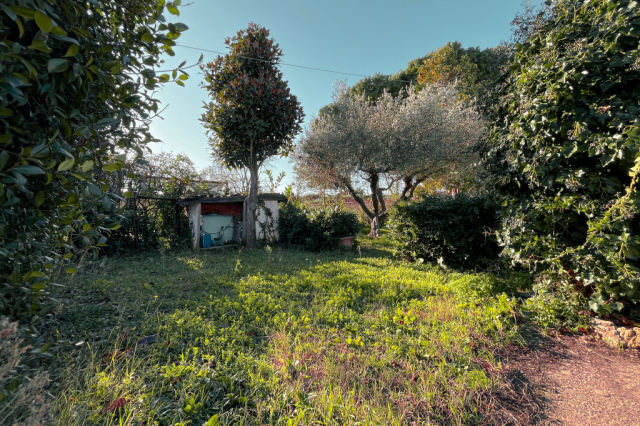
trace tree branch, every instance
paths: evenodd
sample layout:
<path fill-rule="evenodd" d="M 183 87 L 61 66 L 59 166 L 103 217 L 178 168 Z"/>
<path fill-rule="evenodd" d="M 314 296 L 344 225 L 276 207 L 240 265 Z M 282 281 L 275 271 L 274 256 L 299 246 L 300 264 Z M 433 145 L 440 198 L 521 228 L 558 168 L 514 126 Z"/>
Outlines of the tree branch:
<path fill-rule="evenodd" d="M 387 207 L 384 198 L 383 194 L 383 190 L 380 188 L 378 188 L 377 191 L 377 197 L 381 207 L 381 209 L 379 213 L 381 215 L 386 213 L 387 211 Z"/>
<path fill-rule="evenodd" d="M 352 186 L 347 179 L 343 178 L 342 177 L 342 182 L 356 202 L 358 203 L 365 213 L 370 218 L 374 218 L 375 216 L 368 208 L 366 205 L 365 201 L 360 197 Z"/>

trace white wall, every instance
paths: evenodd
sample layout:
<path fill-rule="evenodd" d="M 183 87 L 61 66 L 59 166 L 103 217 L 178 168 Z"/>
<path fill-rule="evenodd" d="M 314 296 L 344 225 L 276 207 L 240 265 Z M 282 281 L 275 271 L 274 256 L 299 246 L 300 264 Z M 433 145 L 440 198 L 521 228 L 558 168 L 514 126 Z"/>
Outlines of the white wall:
<path fill-rule="evenodd" d="M 259 240 L 265 238 L 263 228 L 263 224 L 268 220 L 273 221 L 271 225 L 271 230 L 273 231 L 273 235 L 269 236 L 271 239 L 279 240 L 279 234 L 277 226 L 278 222 L 279 215 L 278 202 L 277 200 L 264 200 L 265 207 L 270 210 L 271 214 L 271 218 L 268 219 L 263 208 L 258 208 L 257 213 L 256 228 L 256 232 Z"/>
<path fill-rule="evenodd" d="M 198 249 L 199 245 L 200 220 L 201 210 L 201 203 L 193 204 L 187 206 L 189 220 L 191 224 L 192 228 L 193 236 L 193 247 Z"/>

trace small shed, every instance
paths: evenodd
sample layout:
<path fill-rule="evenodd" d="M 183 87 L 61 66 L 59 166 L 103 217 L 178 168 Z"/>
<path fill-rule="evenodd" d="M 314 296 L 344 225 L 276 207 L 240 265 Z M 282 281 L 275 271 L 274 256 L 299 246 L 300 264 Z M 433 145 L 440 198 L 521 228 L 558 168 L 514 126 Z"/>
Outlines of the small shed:
<path fill-rule="evenodd" d="M 193 232 L 193 248 L 211 248 L 240 243 L 246 239 L 246 229 L 243 225 L 246 214 L 246 197 L 242 195 L 232 195 L 230 196 L 206 197 L 192 197 L 182 199 L 179 204 L 186 207 Z M 278 203 L 287 201 L 286 196 L 279 194 L 267 193 L 258 195 L 258 204 L 256 226 L 257 239 L 263 239 L 278 240 L 279 236 L 277 226 L 279 214 Z"/>

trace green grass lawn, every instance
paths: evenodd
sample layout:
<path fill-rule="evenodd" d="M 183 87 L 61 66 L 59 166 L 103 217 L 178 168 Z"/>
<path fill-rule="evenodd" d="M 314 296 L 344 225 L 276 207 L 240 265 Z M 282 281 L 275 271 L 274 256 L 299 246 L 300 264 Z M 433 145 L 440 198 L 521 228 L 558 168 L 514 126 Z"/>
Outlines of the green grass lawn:
<path fill-rule="evenodd" d="M 374 244 L 364 237 L 361 254 L 356 250 L 320 254 L 269 248 L 247 252 L 238 250 L 152 254 L 92 262 L 66 283 L 62 307 L 51 330 L 53 360 L 50 371 L 60 424 L 178 425 L 336 425 L 465 424 L 486 423 L 491 416 L 493 394 L 501 385 L 500 364 L 492 353 L 518 337 L 514 310 L 515 302 L 501 292 L 517 289 L 520 279 L 501 280 L 488 275 L 451 273 L 426 265 L 411 264 L 392 259 L 385 236 Z"/>

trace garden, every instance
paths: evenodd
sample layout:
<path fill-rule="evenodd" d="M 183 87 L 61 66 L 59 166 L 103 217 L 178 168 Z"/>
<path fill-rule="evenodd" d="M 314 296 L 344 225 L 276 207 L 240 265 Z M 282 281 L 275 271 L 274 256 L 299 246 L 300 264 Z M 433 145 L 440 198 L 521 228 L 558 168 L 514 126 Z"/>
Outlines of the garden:
<path fill-rule="evenodd" d="M 7 0 L 0 9 L 0 423 L 16 425 L 526 425 L 561 419 L 567 424 L 587 424 L 590 420 L 565 410 L 586 401 L 582 413 L 609 407 L 595 417 L 614 425 L 638 418 L 638 380 L 624 378 L 640 375 L 640 245 L 637 188 L 640 157 L 640 7 L 631 0 L 550 0 L 515 16 L 511 40 L 483 50 L 451 42 L 412 61 L 397 74 L 374 74 L 350 86 L 338 80 L 330 103 L 308 118 L 280 69 L 283 52 L 267 28 L 253 23 L 224 41 L 228 51 L 213 60 L 166 66 L 188 25 L 180 22 L 181 0 Z M 198 68 L 206 97 L 201 118 L 213 164 L 202 170 L 185 154 L 151 152 L 151 125 L 164 111 L 156 93 L 168 85 L 185 86 Z M 216 213 L 188 203 L 222 202 L 241 199 L 234 216 L 233 244 L 226 244 L 221 228 L 218 248 L 203 245 L 201 215 Z M 583 370 L 596 375 L 607 371 L 624 382 L 572 383 Z M 273 161 L 284 156 L 293 161 L 294 184 L 286 186 Z M 587 396 L 557 402 L 551 389 L 574 387 Z M 606 401 L 611 395 L 627 409 L 616 413 Z M 266 208 L 266 195 L 274 197 L 277 212 Z"/>

